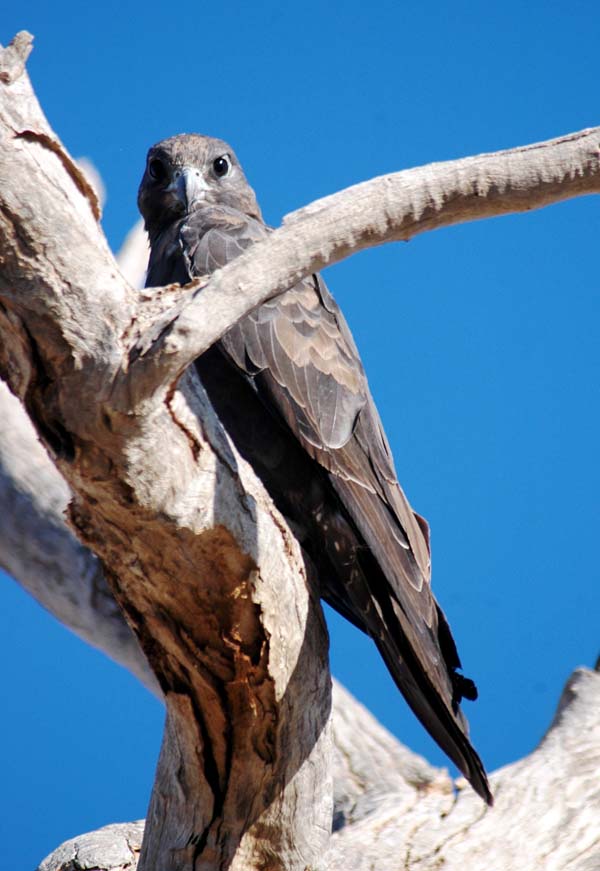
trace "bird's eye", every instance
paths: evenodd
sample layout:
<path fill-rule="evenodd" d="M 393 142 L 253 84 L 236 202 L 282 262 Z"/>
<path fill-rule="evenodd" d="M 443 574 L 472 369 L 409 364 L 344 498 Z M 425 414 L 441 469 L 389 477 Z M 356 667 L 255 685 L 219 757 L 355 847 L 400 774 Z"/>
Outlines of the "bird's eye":
<path fill-rule="evenodd" d="M 216 176 L 220 178 L 226 176 L 230 168 L 230 162 L 227 156 L 223 155 L 216 158 L 213 162 L 213 170 Z"/>
<path fill-rule="evenodd" d="M 161 182 L 165 180 L 167 176 L 167 170 L 163 161 L 157 158 L 153 158 L 148 165 L 148 172 L 152 179 L 158 182 Z"/>

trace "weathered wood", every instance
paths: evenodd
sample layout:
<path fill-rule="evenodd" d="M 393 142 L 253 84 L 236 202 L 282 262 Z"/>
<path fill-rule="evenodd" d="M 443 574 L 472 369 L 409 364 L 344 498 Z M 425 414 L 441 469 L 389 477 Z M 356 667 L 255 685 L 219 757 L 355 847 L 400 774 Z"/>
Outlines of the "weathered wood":
<path fill-rule="evenodd" d="M 162 693 L 142 651 L 113 597 L 99 561 L 91 551 L 82 545 L 66 523 L 65 516 L 71 492 L 38 440 L 32 425 L 18 400 L 0 383 L 0 513 L 4 519 L 0 527 L 0 564 L 38 601 L 67 627 L 130 671 L 155 694 L 162 698 Z M 333 681 L 332 773 L 334 802 L 333 827 L 358 819 L 368 811 L 373 795 L 400 789 L 405 782 L 423 788 L 436 783 L 446 790 L 451 790 L 451 782 L 445 772 L 435 768 L 400 744 L 346 691 Z"/>
<path fill-rule="evenodd" d="M 144 831 L 144 820 L 132 823 L 118 824 L 105 827 L 97 831 L 67 841 L 45 859 L 39 866 L 37 871 L 83 871 L 89 869 L 112 871 L 133 871 L 137 868 Z"/>
<path fill-rule="evenodd" d="M 65 515 L 71 496 L 70 489 L 40 443 L 33 427 L 19 400 L 0 381 L 0 562 L 0 566 L 13 577 L 45 608 L 86 642 L 100 649 L 130 671 L 156 695 L 162 695 L 155 677 L 110 590 L 99 559 L 78 540 L 66 523 Z"/>
<path fill-rule="evenodd" d="M 482 868 L 557 871 L 590 871 L 600 868 L 600 784 L 598 778 L 600 763 L 600 674 L 580 668 L 568 681 L 551 728 L 537 749 L 529 756 L 496 772 L 491 779 L 495 800 L 494 809 L 483 808 L 468 789 L 461 790 L 456 797 L 433 792 L 422 798 L 414 796 L 412 801 L 391 794 L 382 800 L 375 811 L 356 825 L 333 835 L 328 868 L 332 871 L 367 871 L 375 867 L 393 871 L 400 868 L 415 871 L 463 871 Z"/>
<path fill-rule="evenodd" d="M 402 768 L 398 788 L 410 805 L 418 799 L 459 825 L 449 832 L 440 820 L 425 843 L 423 822 L 401 830 L 401 842 L 409 847 L 399 860 L 397 840 L 386 857 L 389 809 L 370 797 L 365 805 L 352 753 L 345 752 L 348 802 L 337 818 L 338 827 L 329 859 L 324 859 L 331 817 L 328 756 L 329 682 L 324 625 L 298 545 L 253 473 L 232 449 L 193 373 L 179 378 L 187 364 L 247 311 L 308 273 L 364 247 L 452 223 L 536 207 L 600 188 L 598 129 L 526 148 L 437 165 L 377 179 L 290 216 L 286 226 L 211 278 L 205 289 L 169 287 L 138 295 L 121 277 L 97 225 L 99 209 L 95 193 L 44 120 L 23 70 L 29 41 L 22 35 L 0 58 L 0 373 L 23 403 L 41 439 L 74 496 L 68 514 L 82 541 L 102 559 L 114 594 L 135 631 L 166 698 L 168 720 L 139 868 L 281 868 L 378 866 L 429 867 L 465 836 L 484 811 L 474 798 L 452 799 L 448 782 L 388 746 L 378 759 L 397 758 Z M 352 842 L 363 824 L 376 820 L 372 853 Z M 580 854 L 589 857 L 594 843 L 587 840 Z"/>
<path fill-rule="evenodd" d="M 357 812 L 355 818 L 346 818 L 332 837 L 330 851 L 316 867 L 328 871 L 441 871 L 466 871 L 518 869 L 522 871 L 596 871 L 600 866 L 600 785 L 597 774 L 600 767 L 600 674 L 580 668 L 571 676 L 563 692 L 554 721 L 539 747 L 529 756 L 500 770 L 491 776 L 496 802 L 492 810 L 482 805 L 462 780 L 462 789 L 455 795 L 448 781 L 409 784 L 397 778 L 393 766 L 377 787 L 372 780 L 368 791 L 355 795 Z M 132 834 L 118 825 L 68 841 L 47 858 L 37 871 L 80 871 L 84 858 L 100 871 L 134 871 L 136 847 L 141 841 L 141 827 Z M 348 709 L 350 721 L 355 715 L 350 778 L 368 769 L 369 757 L 365 753 L 371 740 L 376 739 L 381 728 L 368 714 L 350 703 Z M 387 747 L 390 763 L 395 752 L 402 753 L 402 748 Z"/>
<path fill-rule="evenodd" d="M 115 376 L 127 358 L 128 341 L 149 311 L 154 314 L 162 296 L 140 297 L 122 279 L 97 224 L 98 204 L 84 176 L 56 139 L 39 110 L 25 74 L 0 86 L 0 257 L 0 370 L 14 393 L 21 398 L 41 438 L 74 496 L 68 515 L 81 540 L 102 559 L 113 590 L 140 641 L 165 696 L 169 718 L 150 809 L 140 867 L 167 870 L 219 865 L 233 869 L 264 867 L 267 856 L 273 868 L 303 869 L 324 851 L 332 818 L 328 726 L 330 699 L 326 633 L 317 597 L 313 594 L 298 545 L 257 479 L 229 444 L 194 374 L 187 374 L 175 388 L 167 387 L 139 407 L 114 402 Z"/>

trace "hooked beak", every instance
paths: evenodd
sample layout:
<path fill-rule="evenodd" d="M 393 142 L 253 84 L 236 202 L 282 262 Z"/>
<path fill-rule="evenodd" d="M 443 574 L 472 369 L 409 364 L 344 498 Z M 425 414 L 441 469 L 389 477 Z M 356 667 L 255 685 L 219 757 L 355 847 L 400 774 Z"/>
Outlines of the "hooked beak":
<path fill-rule="evenodd" d="M 168 189 L 175 193 L 187 212 L 189 212 L 197 202 L 205 199 L 209 188 L 204 179 L 201 172 L 198 168 L 191 166 L 185 166 L 180 170 L 176 170 L 173 180 Z"/>

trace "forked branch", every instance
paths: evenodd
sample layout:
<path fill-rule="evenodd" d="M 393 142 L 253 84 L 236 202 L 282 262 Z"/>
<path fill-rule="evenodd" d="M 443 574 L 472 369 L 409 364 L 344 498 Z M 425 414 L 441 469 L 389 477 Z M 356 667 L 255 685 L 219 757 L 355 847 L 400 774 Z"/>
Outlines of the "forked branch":
<path fill-rule="evenodd" d="M 362 184 L 291 215 L 284 227 L 210 279 L 202 290 L 170 287 L 139 294 L 122 278 L 97 224 L 97 202 L 88 184 L 45 120 L 23 69 L 30 41 L 21 35 L 0 56 L 0 374 L 23 403 L 42 441 L 73 493 L 69 517 L 81 540 L 101 558 L 113 593 L 138 637 L 167 702 L 168 724 L 146 829 L 140 868 L 173 871 L 203 867 L 304 869 L 322 858 L 331 818 L 328 751 L 330 692 L 324 625 L 299 546 L 258 480 L 228 442 L 194 373 L 184 372 L 189 363 L 259 302 L 286 289 L 302 276 L 360 249 L 456 222 L 537 207 L 579 194 L 600 190 L 598 131 L 587 131 L 537 146 L 413 170 Z"/>

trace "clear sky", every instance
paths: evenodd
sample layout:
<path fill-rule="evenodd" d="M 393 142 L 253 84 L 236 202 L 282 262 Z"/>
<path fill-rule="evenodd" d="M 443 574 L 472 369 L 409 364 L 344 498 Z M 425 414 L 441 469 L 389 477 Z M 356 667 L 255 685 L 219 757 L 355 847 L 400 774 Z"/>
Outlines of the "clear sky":
<path fill-rule="evenodd" d="M 592 665 L 600 648 L 598 595 L 600 300 L 598 260 L 599 200 L 589 197 L 533 213 L 451 228 L 357 256 L 327 271 L 326 278 L 351 323 L 395 455 L 398 475 L 415 509 L 427 517 L 432 526 L 433 586 L 452 624 L 466 672 L 478 682 L 481 700 L 467 707 L 474 741 L 490 770 L 528 754 L 545 732 L 567 675 L 578 665 Z M 386 171 L 534 142 L 597 124 L 600 8 L 596 2 L 410 3 L 402 2 L 204 3 L 110 2 L 91 4 L 34 1 L 2 10 L 0 43 L 27 27 L 37 38 L 28 69 L 49 120 L 72 154 L 91 158 L 109 190 L 103 226 L 114 249 L 136 218 L 136 191 L 149 144 L 178 132 L 202 132 L 228 139 L 240 157 L 270 224 L 317 197 Z M 128 675 L 62 629 L 9 580 L 0 578 L 0 655 L 5 665 L 0 739 L 3 779 L 0 820 L 0 869 L 30 869 L 64 839 L 111 822 L 144 817 L 162 730 L 162 708 Z M 335 617 L 330 620 L 332 670 L 397 736 L 438 765 L 446 762 L 401 700 L 370 642 Z"/>

